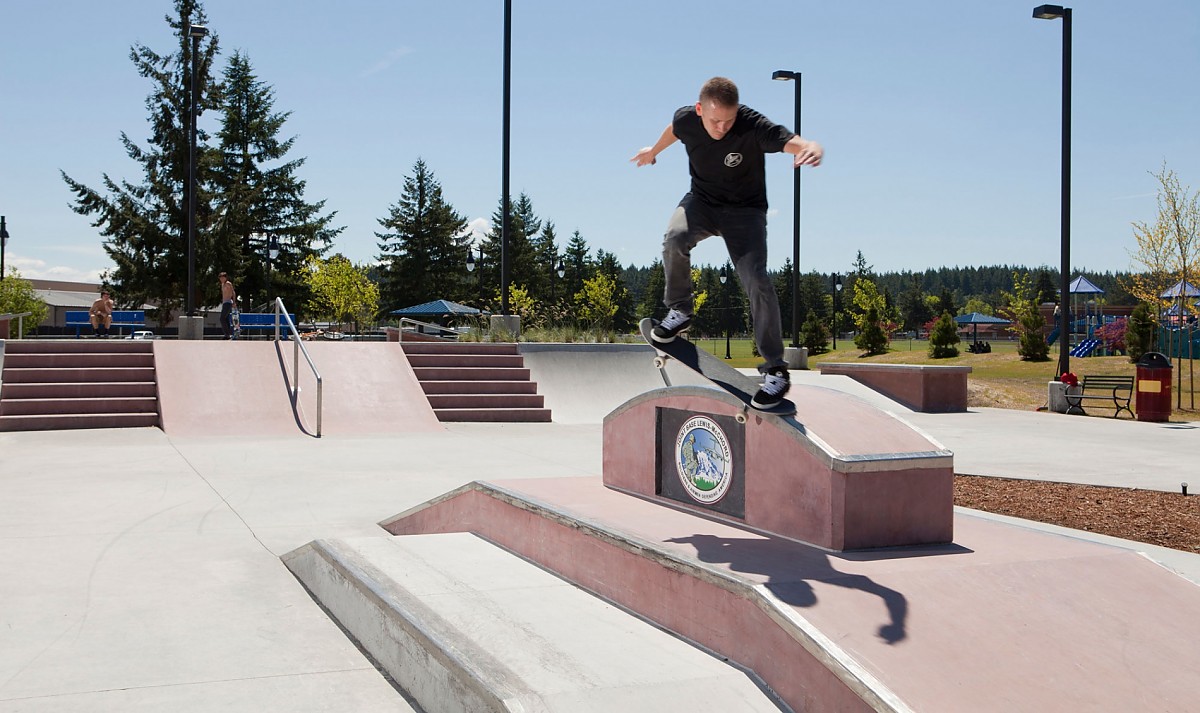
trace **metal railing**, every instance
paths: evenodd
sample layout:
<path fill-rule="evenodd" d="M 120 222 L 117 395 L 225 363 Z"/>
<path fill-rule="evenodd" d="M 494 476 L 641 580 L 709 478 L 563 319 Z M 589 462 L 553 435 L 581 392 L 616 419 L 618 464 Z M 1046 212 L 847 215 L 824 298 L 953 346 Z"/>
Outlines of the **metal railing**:
<path fill-rule="evenodd" d="M 18 323 L 17 339 L 22 341 L 24 332 L 23 325 L 23 318 L 27 316 L 31 316 L 32 312 L 22 312 L 24 313 L 0 314 L 0 321 L 7 321 L 17 317 Z M 0 339 L 4 339 L 7 338 L 7 334 L 3 335 L 0 335 Z"/>
<path fill-rule="evenodd" d="M 439 325 L 423 322 L 406 317 L 402 317 L 399 321 L 399 340 L 403 342 L 404 334 L 404 328 L 405 324 L 415 325 L 415 326 L 428 328 L 452 334 L 457 338 L 460 334 L 457 330 Z"/>
<path fill-rule="evenodd" d="M 275 343 L 279 345 L 281 334 L 281 327 L 285 325 L 291 331 L 291 338 L 294 343 L 293 353 L 292 396 L 293 404 L 297 402 L 299 389 L 298 376 L 299 356 L 302 352 L 305 359 L 315 378 L 316 388 L 316 405 L 317 403 L 315 433 L 316 437 L 321 437 L 323 383 L 322 378 L 302 342 L 300 335 L 280 297 L 274 300 L 275 312 Z"/>

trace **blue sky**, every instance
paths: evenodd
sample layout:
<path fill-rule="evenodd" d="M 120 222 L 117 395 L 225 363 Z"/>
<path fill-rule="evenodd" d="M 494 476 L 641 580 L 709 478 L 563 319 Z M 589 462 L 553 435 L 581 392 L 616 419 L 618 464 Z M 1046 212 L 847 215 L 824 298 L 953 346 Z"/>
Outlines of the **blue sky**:
<path fill-rule="evenodd" d="M 793 125 L 793 85 L 769 79 L 776 68 L 804 72 L 802 133 L 826 146 L 826 165 L 803 173 L 801 269 L 846 271 L 860 249 L 877 270 L 921 269 L 943 265 L 1058 264 L 1061 23 L 1031 19 L 1034 3 L 1007 0 L 690 2 L 514 0 L 512 188 L 529 194 L 539 215 L 554 222 L 564 244 L 574 230 L 628 264 L 648 265 L 658 254 L 667 217 L 688 186 L 685 152 L 676 144 L 652 167 L 636 169 L 627 160 L 641 147 L 653 143 L 678 107 L 692 102 L 702 81 L 719 73 L 737 81 L 744 102 L 783 124 Z M 260 79 L 274 87 L 278 110 L 293 112 L 283 134 L 297 137 L 292 157 L 308 157 L 302 172 L 309 200 L 325 199 L 345 229 L 334 248 L 359 263 L 375 259 L 377 219 L 386 215 L 418 156 L 430 165 L 456 210 L 486 225 L 498 204 L 501 184 L 502 1 L 208 0 L 203 4 L 225 55 L 245 51 Z M 105 172 L 115 179 L 142 179 L 118 142 L 121 131 L 145 145 L 147 80 L 138 77 L 127 55 L 136 41 L 165 54 L 175 45 L 163 17 L 172 11 L 170 0 L 59 0 L 0 4 L 0 207 L 12 235 L 5 258 L 28 278 L 91 279 L 110 264 L 88 219 L 73 213 L 59 170 L 95 187 Z M 1166 161 L 1188 186 L 1200 184 L 1200 105 L 1194 85 L 1200 73 L 1200 4 L 1190 0 L 1088 0 L 1074 6 L 1073 263 L 1093 270 L 1129 269 L 1133 220 L 1154 220 L 1155 171 Z M 771 266 L 778 268 L 791 253 L 792 170 L 783 155 L 769 158 Z M 696 248 L 697 263 L 722 263 L 724 248 L 715 238 Z"/>

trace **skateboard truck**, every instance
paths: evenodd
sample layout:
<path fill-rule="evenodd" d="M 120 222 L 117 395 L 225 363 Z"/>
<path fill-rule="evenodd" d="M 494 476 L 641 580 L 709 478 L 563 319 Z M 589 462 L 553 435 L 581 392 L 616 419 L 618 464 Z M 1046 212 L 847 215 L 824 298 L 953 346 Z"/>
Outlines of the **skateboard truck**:
<path fill-rule="evenodd" d="M 657 353 L 653 360 L 654 367 L 659 370 L 666 386 L 672 386 L 669 376 L 666 370 L 666 364 L 673 357 L 656 349 Z M 739 424 L 745 424 L 748 419 L 749 406 L 743 402 L 741 409 L 734 417 Z"/>

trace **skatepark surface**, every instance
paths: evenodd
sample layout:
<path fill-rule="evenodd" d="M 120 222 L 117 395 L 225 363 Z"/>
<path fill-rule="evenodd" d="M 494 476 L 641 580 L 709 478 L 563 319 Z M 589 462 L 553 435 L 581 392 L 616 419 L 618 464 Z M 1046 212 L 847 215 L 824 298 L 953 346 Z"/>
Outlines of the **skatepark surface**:
<path fill-rule="evenodd" d="M 229 355 L 242 345 L 199 343 L 204 352 L 176 353 L 162 380 L 164 428 L 0 433 L 0 694 L 0 711 L 418 710 L 328 617 L 279 559 L 317 538 L 387 538 L 377 523 L 474 480 L 597 478 L 602 468 L 601 419 L 630 396 L 663 385 L 645 346 L 522 347 L 556 422 L 548 424 L 438 424 L 403 363 L 352 354 L 335 343 L 312 354 L 325 379 L 326 430 L 319 440 L 308 433 L 310 413 L 279 394 L 280 357 L 244 361 Z M 1124 639 L 1092 641 L 1079 629 L 1066 632 L 1088 648 L 1091 659 L 1069 660 L 1023 649 L 1022 629 L 1054 621 L 1056 610 L 1103 589 L 1104 617 L 1126 612 L 1196 617 L 1170 609 L 1196 597 L 1105 577 L 1110 562 L 1134 560 L 1137 570 L 1164 567 L 1174 578 L 1200 588 L 1200 556 L 970 511 L 956 510 L 956 541 L 988 556 L 988 566 L 1036 572 L 1015 595 L 1035 602 L 1043 620 L 1014 622 L 997 609 L 971 619 L 967 554 L 894 560 L 881 566 L 889 589 L 905 594 L 910 614 L 907 636 L 914 646 L 968 650 L 982 629 L 1009 642 L 1014 683 L 1032 666 L 1060 666 L 1110 677 L 1122 675 L 1122 656 L 1177 670 L 1182 687 L 1198 691 L 1195 667 L 1176 651 L 1154 649 L 1155 630 L 1131 632 Z M 957 414 L 914 414 L 845 377 L 793 371 L 794 382 L 853 394 L 908 422 L 954 453 L 955 472 L 1178 491 L 1200 452 L 1200 427 L 1183 423 L 1158 424 L 984 408 Z M 880 597 L 838 600 L 844 588 L 816 582 L 805 616 L 838 631 L 881 671 L 904 678 L 905 659 L 848 623 L 870 610 L 867 629 L 880 625 Z M 965 623 L 949 641 L 918 640 L 924 620 L 951 615 Z M 1103 709 L 1105 703 L 1080 690 L 1076 709 Z M 1075 581 L 1069 595 L 1047 589 L 1065 575 Z M 948 686 L 991 685 L 968 677 L 945 681 Z M 1200 693 L 1172 710 L 1200 709 Z M 850 558 L 836 560 L 847 572 L 863 566 Z M 645 534 L 683 538 L 696 533 L 657 532 Z M 241 375 L 218 387 L 225 369 Z M 654 710 L 672 711 L 669 701 L 656 701 Z M 700 543 L 691 543 L 691 556 L 703 558 Z M 582 637 L 590 622 L 574 622 Z"/>

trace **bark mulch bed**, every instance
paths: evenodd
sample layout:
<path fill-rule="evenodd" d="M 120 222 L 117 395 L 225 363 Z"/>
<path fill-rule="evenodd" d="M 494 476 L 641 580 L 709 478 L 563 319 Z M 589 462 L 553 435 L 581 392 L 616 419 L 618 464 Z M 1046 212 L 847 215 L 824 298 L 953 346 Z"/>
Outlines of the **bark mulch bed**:
<path fill-rule="evenodd" d="M 1189 495 L 1145 490 L 989 477 L 955 475 L 955 505 L 1172 548 L 1192 553 L 1200 553 L 1200 498 L 1189 488 Z"/>

